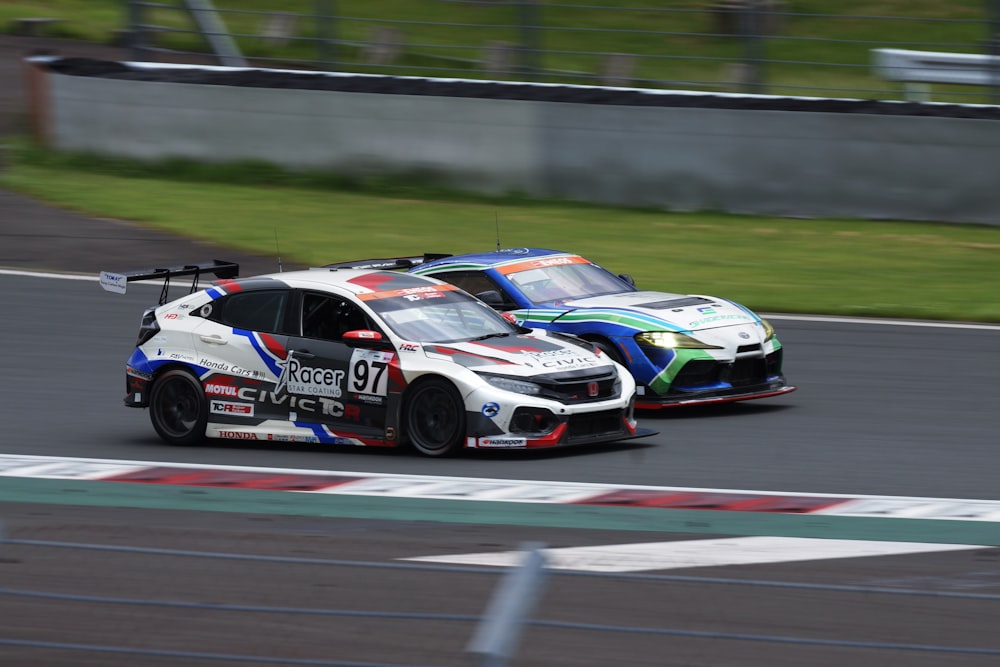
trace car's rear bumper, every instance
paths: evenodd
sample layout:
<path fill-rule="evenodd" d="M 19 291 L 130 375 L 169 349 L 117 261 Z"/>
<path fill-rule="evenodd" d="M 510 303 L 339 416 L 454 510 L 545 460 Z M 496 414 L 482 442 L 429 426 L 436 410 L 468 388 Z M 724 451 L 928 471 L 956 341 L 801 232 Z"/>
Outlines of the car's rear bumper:
<path fill-rule="evenodd" d="M 130 366 L 126 366 L 126 392 L 124 398 L 124 404 L 128 407 L 148 407 L 149 401 L 149 393 L 148 391 L 152 378 L 150 374 L 140 371 Z"/>

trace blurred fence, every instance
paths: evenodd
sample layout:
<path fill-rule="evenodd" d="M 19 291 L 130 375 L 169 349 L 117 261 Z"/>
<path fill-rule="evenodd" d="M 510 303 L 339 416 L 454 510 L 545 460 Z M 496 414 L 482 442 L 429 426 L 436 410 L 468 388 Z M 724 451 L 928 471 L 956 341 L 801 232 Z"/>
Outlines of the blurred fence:
<path fill-rule="evenodd" d="M 572 88 L 542 84 L 407 79 L 336 73 L 284 74 L 147 63 L 129 69 L 124 77 L 76 76 L 73 61 L 50 67 L 44 58 L 37 61 L 38 87 L 33 114 L 49 147 L 145 160 L 176 158 L 213 162 L 259 160 L 291 170 L 323 170 L 350 177 L 388 176 L 493 196 L 518 195 L 681 211 L 712 211 L 775 216 L 947 221 L 997 224 L 1000 220 L 1000 198 L 994 166 L 1000 146 L 1000 108 L 823 99 L 732 97 L 636 89 Z M 319 82 L 338 84 L 322 93 L 292 87 Z"/>
<path fill-rule="evenodd" d="M 165 61 L 213 51 L 224 64 L 241 64 L 244 58 L 258 66 L 442 77 L 540 81 L 553 83 L 868 99 L 900 99 L 906 91 L 899 78 L 873 67 L 873 50 L 885 48 L 980 55 L 986 59 L 978 67 L 986 73 L 978 85 L 936 83 L 921 92 L 939 102 L 1000 102 L 1000 58 L 987 58 L 1000 55 L 1000 0 L 898 0 L 874 4 L 857 0 L 833 3 L 816 0 L 578 0 L 417 0 L 389 3 L 360 0 L 128 0 L 127 36 L 136 59 Z"/>
<path fill-rule="evenodd" d="M 995 664 L 1000 648 L 961 645 L 961 638 L 988 643 L 999 595 L 973 592 L 714 577 L 542 569 L 545 557 L 537 545 L 525 545 L 522 581 L 512 581 L 519 571 L 485 567 L 326 559 L 21 539 L 0 539 L 3 570 L 9 575 L 0 587 L 0 607 L 6 620 L 0 634 L 0 662 L 6 665 L 88 665 L 129 664 L 158 665 L 269 664 L 341 667 L 413 667 L 417 664 L 510 665 L 609 664 L 587 650 L 599 645 L 628 662 L 627 655 L 646 665 L 637 646 L 665 658 L 656 664 L 687 664 L 681 641 L 694 641 L 698 664 L 732 664 L 721 657 L 729 644 L 736 643 L 740 664 L 775 664 L 775 655 L 783 655 L 787 664 L 838 664 L 862 655 L 862 664 L 907 664 L 916 654 L 930 658 L 925 664 Z M 881 638 L 877 627 L 863 638 L 844 637 L 836 615 L 859 607 L 932 614 L 931 601 L 939 605 L 980 605 L 962 612 L 947 606 L 956 617 L 971 620 L 959 637 L 930 637 L 913 643 L 898 633 Z M 710 607 L 744 597 L 740 590 L 757 589 L 768 598 L 755 614 L 724 624 L 721 614 L 686 614 L 685 595 L 715 601 Z M 652 621 L 641 627 L 615 621 L 604 607 L 582 607 L 578 589 L 590 584 Z M 516 620 L 553 642 L 559 656 L 516 653 Z M 809 603 L 814 627 L 778 618 L 782 604 Z M 429 600 L 411 594 L 407 583 L 432 577 L 441 598 Z M 395 592 L 393 608 L 379 608 L 374 586 Z M 561 582 L 566 600 L 532 609 L 533 598 L 558 595 Z M 794 651 L 820 651 L 795 663 Z M 320 603 L 331 600 L 356 607 L 325 607 Z M 490 586 L 498 603 L 487 605 Z M 521 615 L 499 623 L 504 613 Z M 551 582 L 541 590 L 543 572 Z M 985 661 L 956 663 L 961 657 Z M 901 575 L 901 582 L 921 581 Z M 907 636 L 921 637 L 919 627 Z M 358 571 L 376 571 L 374 578 Z"/>

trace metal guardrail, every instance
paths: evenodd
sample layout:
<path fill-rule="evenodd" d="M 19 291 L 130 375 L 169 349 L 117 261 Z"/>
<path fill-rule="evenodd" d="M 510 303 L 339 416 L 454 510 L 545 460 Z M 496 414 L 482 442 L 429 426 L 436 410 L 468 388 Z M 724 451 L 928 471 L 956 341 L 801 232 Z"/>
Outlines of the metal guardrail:
<path fill-rule="evenodd" d="M 479 624 L 465 651 L 482 667 L 503 667 L 514 660 L 521 626 L 603 633 L 738 641 L 743 642 L 884 651 L 886 663 L 896 664 L 901 651 L 940 655 L 942 660 L 959 655 L 1000 656 L 1000 649 L 977 647 L 853 640 L 827 637 L 784 636 L 664 627 L 632 627 L 603 622 L 591 623 L 535 618 L 533 608 L 548 577 L 596 578 L 649 585 L 659 583 L 746 587 L 827 594 L 862 594 L 869 597 L 925 598 L 1000 602 L 1000 594 L 728 578 L 639 573 L 607 573 L 546 569 L 545 551 L 540 544 L 523 545 L 525 557 L 519 568 L 508 569 L 496 587 L 494 597 L 483 615 L 441 612 L 423 613 L 384 610 L 251 605 L 204 601 L 212 592 L 199 593 L 198 600 L 134 598 L 78 594 L 31 588 L 0 587 L 0 597 L 67 603 L 89 603 L 137 608 L 166 608 L 234 614 L 274 614 L 286 618 L 290 627 L 296 617 L 367 618 L 377 621 L 398 620 L 415 623 L 450 622 Z M 415 577 L 432 572 L 449 575 L 485 574 L 495 577 L 505 571 L 494 567 L 456 566 L 414 563 L 358 561 L 276 556 L 23 539 L 5 539 L 0 524 L 0 549 L 8 562 L 13 547 L 21 546 L 45 551 L 82 550 L 133 555 L 144 559 L 166 557 L 343 569 L 368 568 L 412 572 Z M 12 636 L 11 629 L 0 630 L 0 646 L 83 655 L 96 653 L 153 658 L 176 658 L 209 662 L 358 667 L 359 662 L 334 659 L 311 659 L 282 656 L 244 655 L 165 648 L 161 649 L 138 648 L 124 636 L 119 644 L 95 644 Z M 411 665 L 364 662 L 365 667 L 418 667 Z M 63 587 L 78 579 L 76 575 L 62 581 Z M 243 637 L 233 637 L 233 643 L 240 643 Z M 593 613 L 604 616 L 598 608 Z"/>
<path fill-rule="evenodd" d="M 798 96 L 898 99 L 907 91 L 872 71 L 870 54 L 873 49 L 899 49 L 1000 56 L 1000 0 L 965 0 L 961 12 L 948 11 L 954 3 L 942 3 L 939 15 L 924 5 L 918 13 L 858 15 L 835 7 L 823 12 L 796 11 L 787 0 L 694 0 L 669 4 L 650 0 L 630 0 L 629 6 L 537 0 L 437 0 L 437 22 L 412 14 L 386 17 L 373 2 L 363 5 L 335 0 L 296 0 L 248 5 L 234 0 L 128 0 L 129 40 L 135 60 L 169 60 L 213 53 L 224 65 L 246 60 L 257 66 L 441 77 L 530 80 L 551 83 L 683 89 L 711 92 L 743 92 Z M 938 101 L 981 102 L 1000 97 L 1000 84 L 989 81 L 990 91 L 962 86 L 960 81 L 934 90 Z"/>
<path fill-rule="evenodd" d="M 874 65 L 879 76 L 886 80 L 902 82 L 907 99 L 915 101 L 927 101 L 931 97 L 928 84 L 937 83 L 961 84 L 973 86 L 985 86 L 993 88 L 992 96 L 1000 95 L 1000 56 L 964 53 L 948 53 L 892 49 L 874 49 L 873 53 Z"/>

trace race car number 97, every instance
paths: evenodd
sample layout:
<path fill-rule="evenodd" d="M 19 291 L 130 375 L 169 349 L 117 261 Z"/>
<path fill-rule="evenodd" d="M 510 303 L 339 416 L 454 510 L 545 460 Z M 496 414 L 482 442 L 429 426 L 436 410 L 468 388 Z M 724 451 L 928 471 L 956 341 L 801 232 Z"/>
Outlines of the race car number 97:
<path fill-rule="evenodd" d="M 392 358 L 392 353 L 374 350 L 355 349 L 351 357 L 349 387 L 352 392 L 383 396 L 387 394 L 388 378 L 387 368 Z"/>

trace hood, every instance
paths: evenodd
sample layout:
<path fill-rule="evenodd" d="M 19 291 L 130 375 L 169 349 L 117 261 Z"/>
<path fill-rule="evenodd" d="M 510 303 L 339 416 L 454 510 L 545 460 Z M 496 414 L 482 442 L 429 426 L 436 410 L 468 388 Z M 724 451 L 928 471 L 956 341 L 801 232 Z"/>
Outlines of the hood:
<path fill-rule="evenodd" d="M 613 364 L 608 358 L 587 346 L 577 344 L 568 339 L 538 332 L 532 334 L 511 335 L 483 340 L 454 343 L 422 343 L 423 352 L 428 358 L 452 361 L 472 370 L 497 373 L 507 375 L 530 376 L 544 374 L 598 370 L 605 371 Z"/>
<path fill-rule="evenodd" d="M 695 331 L 754 324 L 760 319 L 746 308 L 727 300 L 705 295 L 688 295 L 651 291 L 638 291 L 566 301 L 560 307 L 574 309 L 620 309 L 661 320 L 681 330 Z"/>

